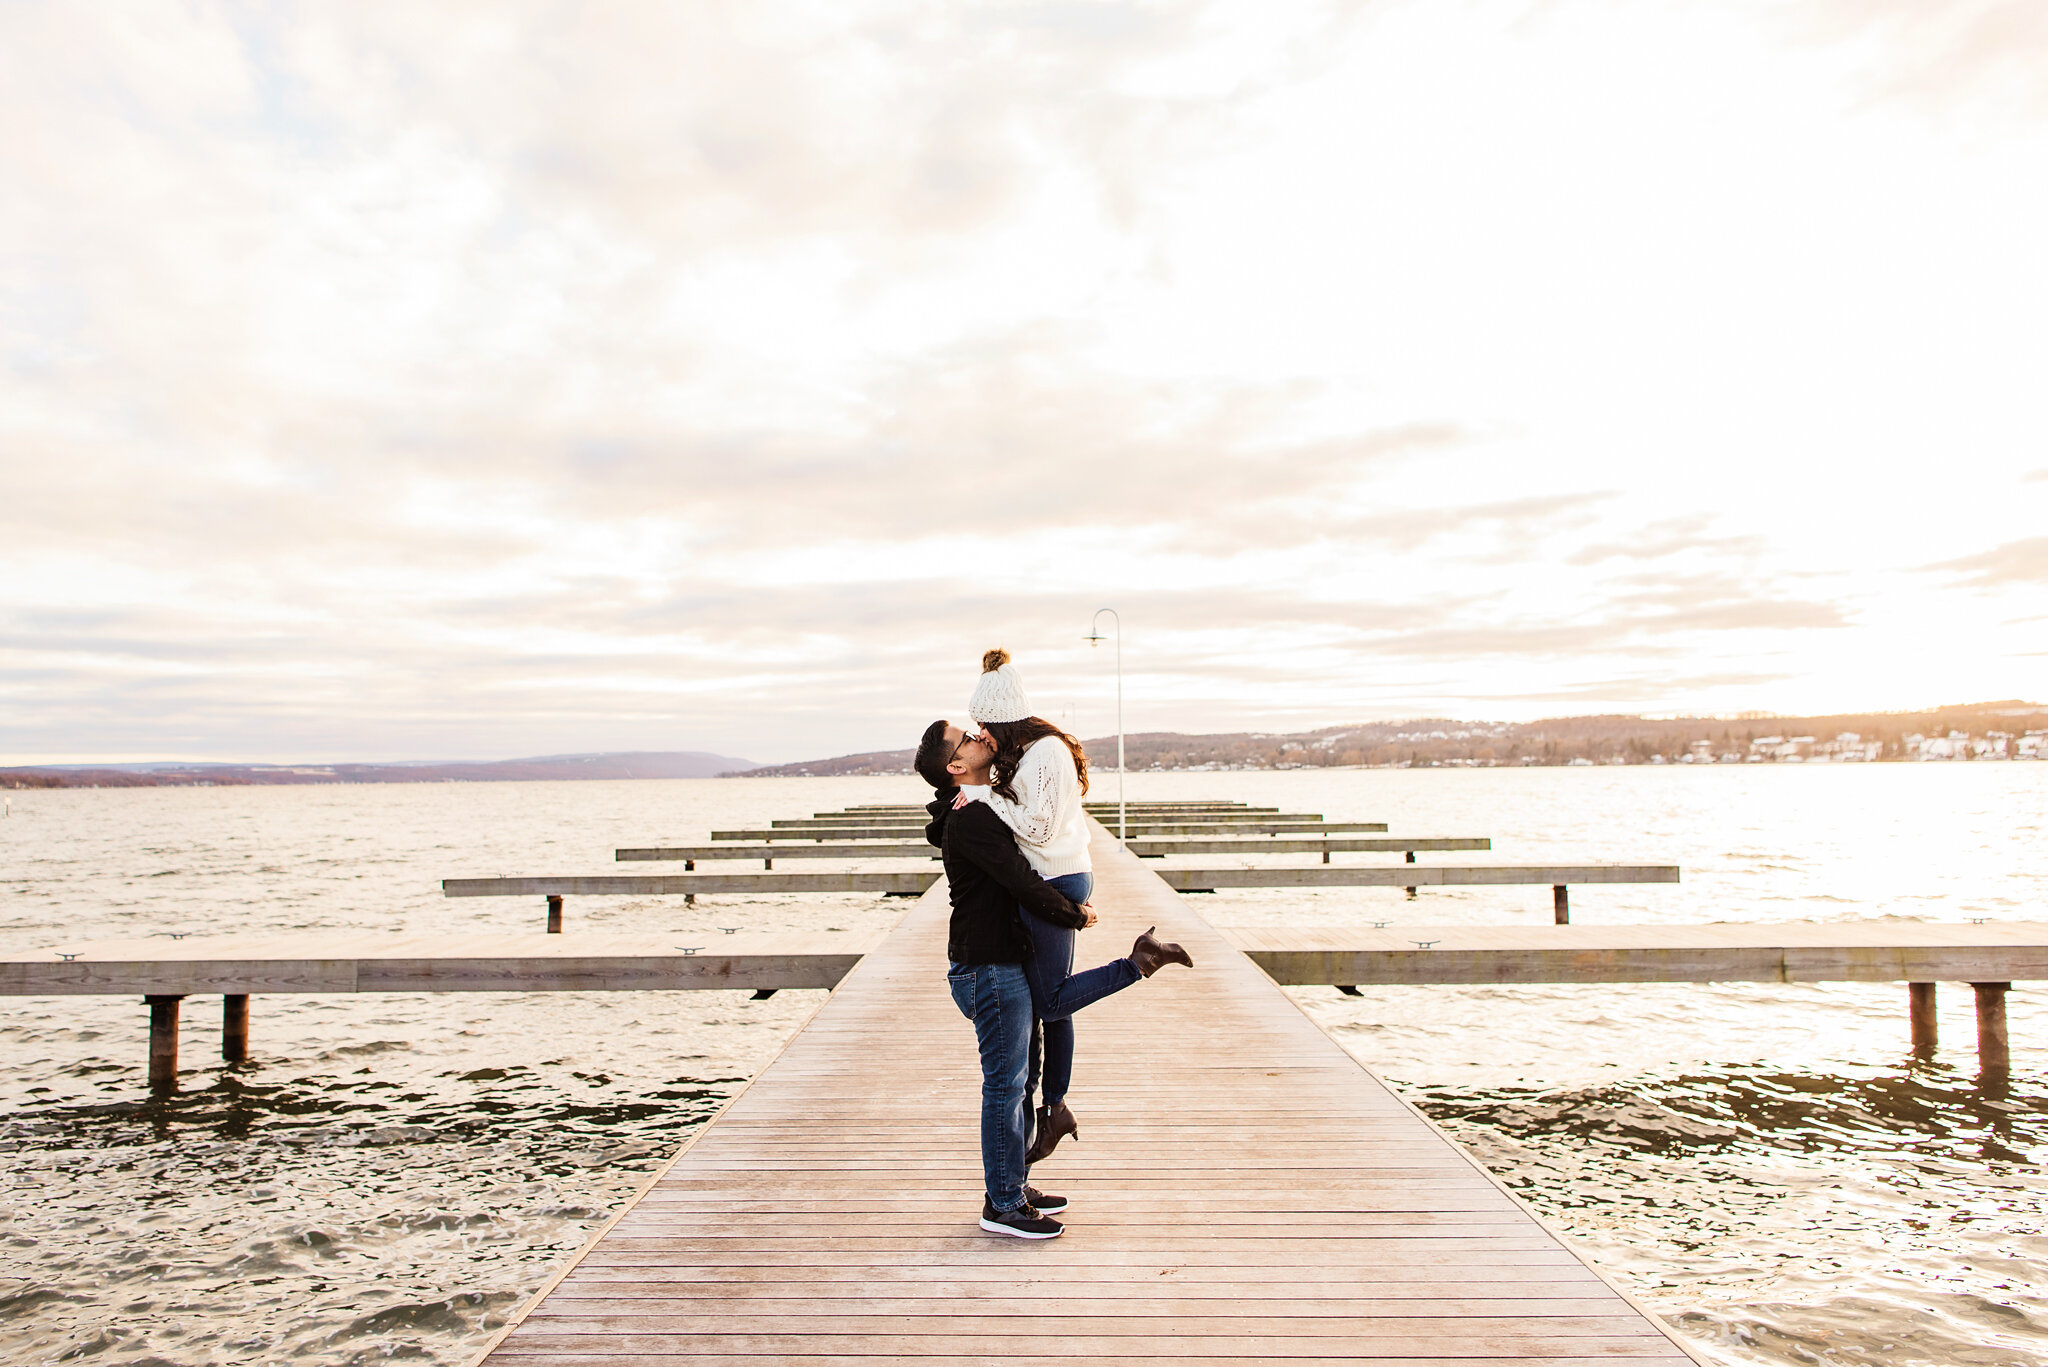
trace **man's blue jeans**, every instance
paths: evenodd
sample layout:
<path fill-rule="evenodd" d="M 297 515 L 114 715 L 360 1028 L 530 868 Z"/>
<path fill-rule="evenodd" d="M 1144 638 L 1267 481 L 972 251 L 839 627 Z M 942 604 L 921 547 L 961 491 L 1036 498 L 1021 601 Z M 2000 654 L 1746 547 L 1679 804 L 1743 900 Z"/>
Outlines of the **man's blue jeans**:
<path fill-rule="evenodd" d="M 952 964 L 946 980 L 956 1006 L 974 1024 L 982 1066 L 981 1147 L 988 1200 L 997 1212 L 1013 1210 L 1025 1203 L 1028 1106 L 1027 1073 L 1033 1018 L 1031 991 L 1022 964 L 964 965 Z"/>

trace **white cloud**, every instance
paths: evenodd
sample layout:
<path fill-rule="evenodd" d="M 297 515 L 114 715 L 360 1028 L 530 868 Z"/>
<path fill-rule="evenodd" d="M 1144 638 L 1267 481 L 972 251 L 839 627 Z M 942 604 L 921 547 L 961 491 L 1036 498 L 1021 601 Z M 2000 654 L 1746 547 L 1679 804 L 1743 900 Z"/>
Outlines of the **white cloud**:
<path fill-rule="evenodd" d="M 0 755 L 347 758 L 676 747 L 776 758 L 885 745 L 964 694 L 979 649 L 1001 638 L 1084 727 L 1109 696 L 1102 660 L 1077 640 L 1096 605 L 1125 609 L 1133 724 L 1220 729 L 1413 713 L 1887 705 L 2044 693 L 2028 556 L 2041 521 L 2048 201 L 2042 27 L 2029 6 L 1520 4 L 776 4 L 643 9 L 10 5 L 0 16 L 0 386 Z"/>

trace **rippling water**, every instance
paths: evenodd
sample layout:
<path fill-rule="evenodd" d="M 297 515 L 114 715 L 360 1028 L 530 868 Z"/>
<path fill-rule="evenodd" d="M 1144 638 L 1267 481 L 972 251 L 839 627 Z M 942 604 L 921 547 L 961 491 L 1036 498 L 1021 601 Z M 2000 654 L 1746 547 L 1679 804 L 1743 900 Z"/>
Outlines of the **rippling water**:
<path fill-rule="evenodd" d="M 187 1000 L 181 1093 L 153 1102 L 144 1087 L 145 1011 L 129 998 L 0 999 L 0 1359 L 10 1363 L 464 1362 L 475 1344 L 812 1012 L 822 993 L 784 992 L 764 1003 L 733 993 L 255 998 L 250 1066 L 221 1068 L 209 998 Z M 1902 985 L 1473 988 L 1292 990 L 1316 1021 L 1433 1115 L 1609 1272 L 1717 1357 L 1739 1363 L 2048 1363 L 2045 1012 L 2028 986 L 2013 992 L 2014 1076 L 2005 1092 L 1978 1087 L 1968 990 L 1943 987 L 1940 1061 L 1910 1064 Z M 869 779 L 18 792 L 0 831 L 0 949 L 180 931 L 536 928 L 539 899 L 442 900 L 436 880 L 454 874 L 613 871 L 609 850 L 853 803 L 915 798 L 911 780 Z M 1398 833 L 1494 836 L 1498 862 L 1574 859 L 1683 863 L 1683 885 L 1574 889 L 1576 922 L 2045 916 L 2048 765 L 1134 775 L 1132 797 L 1224 796 L 1393 824 Z M 1223 923 L 1548 921 L 1549 889 L 1226 891 L 1194 905 Z M 570 928 L 876 930 L 894 920 L 902 902 L 839 897 L 569 900 Z"/>

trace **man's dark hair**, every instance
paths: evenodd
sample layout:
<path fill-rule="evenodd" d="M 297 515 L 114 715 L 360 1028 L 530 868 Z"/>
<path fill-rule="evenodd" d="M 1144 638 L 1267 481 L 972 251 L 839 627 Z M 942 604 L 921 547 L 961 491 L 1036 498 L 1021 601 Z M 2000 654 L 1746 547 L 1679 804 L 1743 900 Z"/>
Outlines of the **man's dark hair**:
<path fill-rule="evenodd" d="M 916 772 L 937 790 L 955 786 L 955 781 L 947 771 L 947 765 L 952 756 L 946 741 L 947 722 L 943 719 L 932 722 L 922 735 L 913 763 Z"/>

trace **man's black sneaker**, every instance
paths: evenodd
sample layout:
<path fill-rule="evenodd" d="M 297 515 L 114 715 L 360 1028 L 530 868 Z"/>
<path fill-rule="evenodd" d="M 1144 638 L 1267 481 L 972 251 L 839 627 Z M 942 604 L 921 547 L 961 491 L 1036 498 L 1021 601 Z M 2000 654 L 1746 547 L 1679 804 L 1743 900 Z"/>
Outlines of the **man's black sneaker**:
<path fill-rule="evenodd" d="M 1027 1184 L 1024 1188 L 1027 1203 L 1033 1207 L 1042 1215 L 1058 1215 L 1068 1208 L 1067 1198 L 1042 1192 Z"/>
<path fill-rule="evenodd" d="M 1063 1231 L 1063 1226 L 1057 1221 L 1047 1218 L 1028 1202 L 1008 1212 L 998 1212 L 986 1198 L 979 1225 L 986 1231 L 1029 1239 L 1047 1239 L 1058 1237 Z"/>

